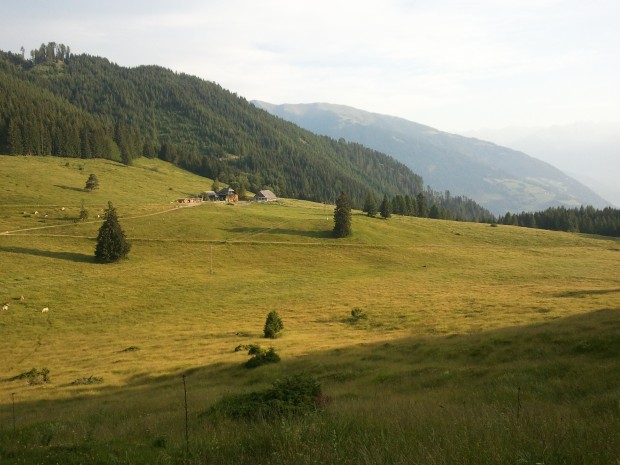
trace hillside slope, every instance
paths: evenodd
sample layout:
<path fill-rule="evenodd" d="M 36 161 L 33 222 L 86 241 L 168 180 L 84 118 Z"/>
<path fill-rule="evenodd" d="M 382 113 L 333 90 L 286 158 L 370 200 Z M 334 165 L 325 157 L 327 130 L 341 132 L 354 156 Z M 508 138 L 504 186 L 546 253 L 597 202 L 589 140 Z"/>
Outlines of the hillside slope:
<path fill-rule="evenodd" d="M 588 205 L 603 207 L 609 204 L 586 187 L 548 164 L 533 158 L 523 153 L 480 140 L 451 134 L 400 118 L 371 113 L 349 107 L 324 103 L 275 105 L 263 102 L 253 102 L 258 106 L 278 116 L 316 133 L 357 142 L 393 156 L 423 177 L 426 183 L 437 189 L 460 193 L 474 200 L 497 215 L 508 212 L 537 211 L 553 206 L 563 205 L 569 207 Z"/>
<path fill-rule="evenodd" d="M 258 109 L 245 100 L 213 83 L 155 66 L 124 68 L 102 58 L 85 55 L 73 55 L 61 59 L 41 57 L 34 62 L 16 54 L 0 52 L 0 149 L 0 153 L 65 156 L 83 158 L 102 157 L 128 164 L 140 156 L 158 157 L 201 175 L 228 183 L 239 191 L 269 188 L 281 196 L 320 201 L 332 199 L 342 190 L 346 191 L 355 205 L 361 205 L 369 189 L 377 195 L 416 194 L 422 190 L 422 180 L 403 164 L 381 153 L 354 143 L 340 143 L 326 137 L 320 137 Z"/>
<path fill-rule="evenodd" d="M 332 210 L 323 204 L 294 200 L 236 206 L 210 202 L 190 208 L 176 208 L 176 197 L 201 190 L 205 179 L 159 160 L 137 159 L 132 166 L 101 159 L 78 160 L 49 157 L 0 156 L 0 299 L 10 308 L 0 311 L 0 352 L 7 355 L 0 366 L 0 408 L 7 422 L 0 432 L 0 463 L 187 463 L 186 447 L 190 448 L 192 463 L 299 465 L 313 464 L 406 463 L 493 465 L 524 457 L 528 463 L 611 464 L 618 455 L 620 360 L 620 243 L 615 239 L 512 227 L 404 217 L 381 220 L 353 211 L 353 235 L 343 241 L 331 238 Z M 321 408 L 307 415 L 254 422 L 209 416 L 205 413 L 222 397 L 261 390 L 276 380 L 299 374 L 313 376 L 323 387 Z M 102 221 L 94 215 L 112 199 L 132 248 L 127 260 L 107 266 L 93 263 L 94 238 Z M 247 351 L 235 349 L 252 344 L 275 347 L 282 362 L 246 370 Z M 261 336 L 267 312 L 276 309 L 286 325 L 280 338 L 268 341 Z M 32 370 L 49 369 L 48 382 L 29 384 L 25 375 Z M 83 185 L 91 171 L 100 177 L 100 189 L 85 193 Z M 89 221 L 76 221 L 82 201 L 91 214 Z M 367 318 L 352 322 L 353 308 L 365 311 Z M 183 404 L 185 387 L 189 407 L 186 415 Z M 189 417 L 189 445 L 184 420 Z"/>

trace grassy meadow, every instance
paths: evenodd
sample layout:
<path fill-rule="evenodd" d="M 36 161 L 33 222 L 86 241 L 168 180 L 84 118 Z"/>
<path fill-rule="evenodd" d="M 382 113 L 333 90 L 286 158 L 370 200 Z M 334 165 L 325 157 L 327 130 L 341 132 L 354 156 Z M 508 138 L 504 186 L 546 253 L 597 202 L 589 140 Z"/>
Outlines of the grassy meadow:
<path fill-rule="evenodd" d="M 333 207 L 290 199 L 267 204 L 208 203 L 180 208 L 175 199 L 211 189 L 211 181 L 185 172 L 158 160 L 139 159 L 130 167 L 103 160 L 0 156 L 0 299 L 10 307 L 0 314 L 0 463 L 271 464 L 619 464 L 620 453 L 620 241 L 616 239 L 530 229 L 393 216 L 387 221 L 354 212 L 352 238 L 331 239 Z M 300 372 L 318 379 L 327 398 L 323 409 L 304 416 L 249 422 L 211 417 L 204 413 L 223 396 L 266 389 L 276 380 Z M 132 248 L 127 260 L 111 265 L 94 264 L 95 239 L 107 201 L 113 201 Z M 251 370 L 242 367 L 249 356 L 235 346 L 254 343 L 275 347 L 283 361 Z M 265 316 L 276 309 L 285 325 L 282 336 L 272 342 L 261 338 Z M 30 386 L 20 375 L 32 369 L 49 369 L 49 382 Z M 189 453 L 186 449 L 183 378 L 186 374 L 189 415 Z M 100 188 L 90 193 L 82 190 L 90 173 L 98 174 Z M 362 309 L 369 318 L 353 322 L 350 318 L 353 308 Z M 90 214 L 89 221 L 77 222 L 82 201 Z"/>

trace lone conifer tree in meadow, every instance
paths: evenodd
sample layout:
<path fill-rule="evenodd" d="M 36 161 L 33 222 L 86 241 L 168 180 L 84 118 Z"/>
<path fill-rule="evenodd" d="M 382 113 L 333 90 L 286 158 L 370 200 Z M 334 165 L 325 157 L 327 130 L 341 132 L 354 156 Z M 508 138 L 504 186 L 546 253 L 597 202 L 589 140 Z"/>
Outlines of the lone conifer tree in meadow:
<path fill-rule="evenodd" d="M 334 213 L 334 222 L 333 235 L 337 238 L 342 238 L 351 235 L 351 206 L 348 197 L 343 191 L 336 201 L 336 205 Z"/>
<path fill-rule="evenodd" d="M 90 174 L 85 185 L 85 190 L 87 191 L 91 191 L 98 188 L 99 186 L 99 181 L 97 176 L 93 173 L 94 174 Z"/>
<path fill-rule="evenodd" d="M 108 263 L 115 262 L 127 256 L 130 249 L 131 245 L 127 240 L 123 231 L 118 221 L 116 211 L 111 202 L 108 202 L 108 208 L 104 214 L 104 222 L 99 230 L 95 252 L 95 258 L 98 263 Z"/>

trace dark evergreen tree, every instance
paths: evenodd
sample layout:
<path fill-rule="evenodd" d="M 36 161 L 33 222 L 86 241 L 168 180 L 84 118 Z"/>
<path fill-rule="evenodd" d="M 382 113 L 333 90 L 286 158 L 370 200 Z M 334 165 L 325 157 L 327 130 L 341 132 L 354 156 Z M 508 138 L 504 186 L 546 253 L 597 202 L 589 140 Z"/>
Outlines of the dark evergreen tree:
<path fill-rule="evenodd" d="M 385 194 L 384 197 L 379 208 L 380 215 L 385 219 L 387 219 L 391 217 L 391 203 L 388 198 Z"/>
<path fill-rule="evenodd" d="M 377 211 L 377 206 L 375 198 L 372 192 L 369 191 L 367 195 L 363 210 L 368 216 L 373 217 L 377 214 L 378 210 Z"/>
<path fill-rule="evenodd" d="M 95 252 L 95 258 L 98 263 L 108 263 L 115 262 L 126 257 L 130 250 L 131 245 L 127 240 L 123 231 L 119 223 L 116 211 L 111 202 L 108 202 L 108 207 L 104 214 L 104 222 L 99 230 Z"/>
<path fill-rule="evenodd" d="M 426 198 L 423 193 L 420 192 L 416 197 L 417 211 L 419 217 L 427 217 L 428 215 L 428 205 L 426 199 Z"/>
<path fill-rule="evenodd" d="M 268 315 L 265 322 L 264 329 L 264 337 L 273 339 L 277 338 L 279 333 L 283 330 L 284 326 L 282 320 L 278 314 L 277 311 L 273 310 Z"/>
<path fill-rule="evenodd" d="M 98 177 L 94 174 L 90 174 L 85 185 L 85 190 L 90 191 L 91 191 L 98 188 L 99 186 L 99 182 Z"/>
<path fill-rule="evenodd" d="M 401 215 L 404 215 L 406 210 L 406 206 L 404 198 L 402 195 L 398 194 L 392 198 L 391 205 L 391 209 L 393 213 Z"/>
<path fill-rule="evenodd" d="M 405 199 L 407 203 L 408 215 L 413 216 L 417 216 L 417 205 L 416 198 L 408 195 L 407 196 L 406 194 Z"/>
<path fill-rule="evenodd" d="M 342 238 L 351 235 L 351 206 L 348 197 L 343 191 L 336 200 L 336 205 L 334 213 L 334 222 L 333 235 L 337 238 Z"/>

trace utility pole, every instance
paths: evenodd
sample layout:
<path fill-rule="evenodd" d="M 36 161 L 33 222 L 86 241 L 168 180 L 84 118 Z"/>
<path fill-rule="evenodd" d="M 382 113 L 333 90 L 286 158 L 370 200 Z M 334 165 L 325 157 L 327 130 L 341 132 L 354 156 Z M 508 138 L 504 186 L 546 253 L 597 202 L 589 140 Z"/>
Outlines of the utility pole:
<path fill-rule="evenodd" d="M 210 248 L 210 274 L 213 274 L 213 247 L 211 243 Z"/>

